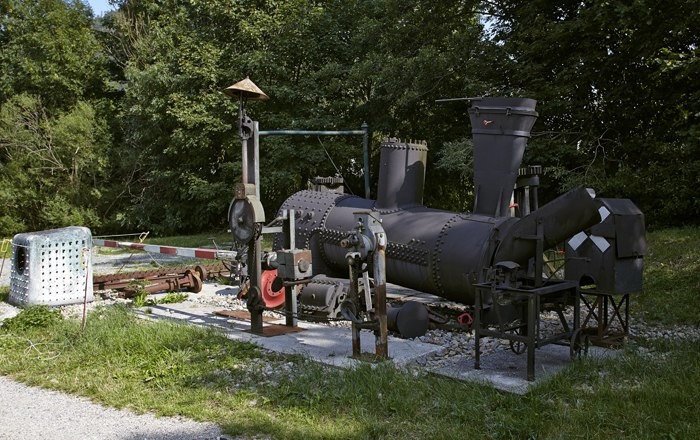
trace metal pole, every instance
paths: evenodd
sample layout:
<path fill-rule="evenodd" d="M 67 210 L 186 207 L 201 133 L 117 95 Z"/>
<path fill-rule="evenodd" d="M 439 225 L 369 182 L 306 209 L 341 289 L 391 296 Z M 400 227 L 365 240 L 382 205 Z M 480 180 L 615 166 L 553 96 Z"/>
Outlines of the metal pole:
<path fill-rule="evenodd" d="M 370 200 L 369 165 L 369 128 L 368 123 L 364 122 L 361 127 L 364 133 L 363 136 L 363 157 L 364 173 L 365 197 Z"/>
<path fill-rule="evenodd" d="M 350 282 L 348 295 L 350 299 L 354 304 L 358 304 L 358 298 L 359 294 L 358 289 L 358 272 L 359 268 L 355 266 L 354 262 L 349 265 L 349 282 Z M 359 325 L 352 320 L 351 327 L 353 358 L 359 358 L 361 354 L 361 344 L 360 333 L 361 329 Z"/>
<path fill-rule="evenodd" d="M 307 130 L 263 130 L 258 132 L 260 136 L 277 135 L 305 135 L 328 136 L 353 135 L 364 135 L 366 131 L 362 130 L 349 130 L 341 131 Z"/>
<path fill-rule="evenodd" d="M 375 331 L 375 350 L 376 356 L 380 359 L 388 359 L 389 355 L 388 350 L 388 333 L 386 293 L 386 268 L 385 253 L 387 242 L 386 237 L 383 232 L 375 235 L 377 246 L 374 255 L 375 301 L 375 315 L 378 327 Z"/>
<path fill-rule="evenodd" d="M 527 381 L 534 381 L 535 377 L 535 352 L 537 335 L 536 334 L 536 321 L 538 318 L 538 306 L 537 301 L 539 297 L 537 293 L 531 293 L 528 298 L 528 302 L 527 343 Z"/>
<path fill-rule="evenodd" d="M 296 242 L 295 238 L 296 232 L 296 227 L 295 210 L 291 208 L 288 212 L 289 235 L 288 240 L 289 245 L 289 249 L 296 249 Z"/>
<path fill-rule="evenodd" d="M 297 319 L 298 311 L 297 299 L 300 286 L 285 286 L 285 304 L 286 318 L 285 325 L 291 327 L 296 327 L 298 323 Z M 295 237 L 296 232 L 295 219 L 295 213 L 294 209 L 287 210 L 287 224 L 286 239 L 285 241 L 291 251 L 296 248 Z"/>
<path fill-rule="evenodd" d="M 285 310 L 286 314 L 285 325 L 289 327 L 296 327 L 298 323 L 297 318 L 298 311 L 297 302 L 298 292 L 299 286 L 285 286 Z"/>
<path fill-rule="evenodd" d="M 246 138 L 241 140 L 242 146 L 242 182 L 245 184 L 249 183 L 248 176 L 248 151 L 247 142 Z"/>
<path fill-rule="evenodd" d="M 248 307 L 251 317 L 251 332 L 257 334 L 263 334 L 263 317 L 264 303 L 261 296 L 260 283 L 262 274 L 260 257 L 261 249 L 261 238 L 256 238 L 249 246 L 253 248 L 248 251 L 248 271 L 250 286 L 249 295 L 254 295 L 254 297 L 249 299 Z"/>
<path fill-rule="evenodd" d="M 259 155 L 259 125 L 258 121 L 253 121 L 253 156 L 254 164 L 253 162 L 254 174 L 254 181 L 256 192 L 256 197 L 261 201 L 260 190 L 260 178 Z"/>

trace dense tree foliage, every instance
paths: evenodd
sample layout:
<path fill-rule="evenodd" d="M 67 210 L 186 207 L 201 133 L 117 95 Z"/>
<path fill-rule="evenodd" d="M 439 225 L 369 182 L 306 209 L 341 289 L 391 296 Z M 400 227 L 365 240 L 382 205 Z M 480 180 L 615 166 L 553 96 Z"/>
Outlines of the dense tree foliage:
<path fill-rule="evenodd" d="M 6 234 L 68 224 L 100 226 L 100 206 L 102 193 L 109 184 L 105 179 L 110 136 L 103 112 L 98 110 L 104 106 L 105 54 L 93 31 L 91 10 L 81 3 L 58 0 L 5 0 L 0 3 L 0 204 L 0 233 Z"/>
<path fill-rule="evenodd" d="M 530 159 L 547 165 L 551 175 L 564 187 L 583 182 L 597 189 L 600 195 L 611 197 L 629 197 L 641 206 L 652 224 L 695 223 L 700 215 L 700 200 L 695 194 L 700 175 L 700 66 L 698 47 L 700 40 L 700 4 L 681 0 L 662 2 L 645 0 L 627 1 L 520 1 L 500 2 L 494 12 L 499 16 L 496 35 L 510 58 L 507 74 L 507 88 L 516 93 L 536 97 L 540 102 L 536 137 L 530 144 Z"/>
<path fill-rule="evenodd" d="M 223 226 L 234 183 L 240 179 L 240 147 L 235 128 L 237 104 L 221 93 L 225 87 L 249 75 L 272 99 L 248 104 L 249 113 L 265 129 L 356 129 L 366 121 L 373 131 L 373 172 L 377 167 L 376 144 L 386 136 L 428 140 L 430 150 L 426 202 L 435 207 L 470 209 L 471 177 L 466 103 L 435 104 L 437 98 L 485 95 L 529 96 L 538 100 L 540 115 L 526 161 L 545 165 L 546 197 L 580 182 L 596 187 L 603 196 L 630 196 L 656 225 L 698 222 L 700 203 L 694 193 L 700 170 L 698 138 L 699 97 L 697 52 L 700 8 L 691 2 L 549 1 L 315 0 L 249 0 L 233 2 L 220 0 L 117 0 L 117 10 L 95 20 L 87 6 L 76 0 L 1 0 L 0 13 L 0 234 L 74 223 L 102 230 L 150 230 L 163 233 L 190 232 Z M 305 187 L 312 176 L 343 174 L 351 190 L 362 192 L 360 138 L 262 137 L 262 191 L 266 210 L 271 214 L 290 193 Z"/>

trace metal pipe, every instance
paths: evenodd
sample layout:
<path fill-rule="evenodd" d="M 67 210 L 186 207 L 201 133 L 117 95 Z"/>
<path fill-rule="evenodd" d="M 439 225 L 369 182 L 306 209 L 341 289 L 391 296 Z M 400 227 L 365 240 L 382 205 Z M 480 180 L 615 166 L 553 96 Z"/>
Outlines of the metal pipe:
<path fill-rule="evenodd" d="M 363 137 L 363 168 L 365 191 L 365 198 L 370 199 L 370 191 L 369 158 L 369 126 L 365 121 L 361 126 L 364 132 Z"/>
<path fill-rule="evenodd" d="M 280 135 L 306 135 L 329 136 L 356 135 L 365 135 L 366 131 L 364 130 L 352 130 L 338 131 L 316 130 L 263 130 L 258 132 L 259 136 Z"/>
<path fill-rule="evenodd" d="M 259 125 L 258 121 L 254 121 L 253 124 L 254 127 L 253 132 L 253 162 L 254 182 L 255 186 L 256 196 L 261 201 L 260 188 L 260 184 L 259 149 Z"/>

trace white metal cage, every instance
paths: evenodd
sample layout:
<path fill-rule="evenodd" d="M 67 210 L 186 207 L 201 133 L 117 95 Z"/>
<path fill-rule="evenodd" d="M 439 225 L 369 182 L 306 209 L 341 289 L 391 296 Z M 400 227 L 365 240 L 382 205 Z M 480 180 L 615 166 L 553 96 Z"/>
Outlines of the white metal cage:
<path fill-rule="evenodd" d="M 86 296 L 88 301 L 93 301 L 93 280 L 91 258 L 92 240 L 90 228 L 82 227 L 68 227 L 59 229 L 18 234 L 12 239 L 12 260 L 9 301 L 18 305 L 63 305 L 81 303 Z"/>

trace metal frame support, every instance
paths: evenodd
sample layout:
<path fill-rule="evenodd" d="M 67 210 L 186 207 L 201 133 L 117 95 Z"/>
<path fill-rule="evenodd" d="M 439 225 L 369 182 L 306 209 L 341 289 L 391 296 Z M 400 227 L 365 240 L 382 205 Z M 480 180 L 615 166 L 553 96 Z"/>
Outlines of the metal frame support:
<path fill-rule="evenodd" d="M 241 98 L 241 104 L 239 108 L 239 132 L 242 148 L 242 178 L 243 184 L 252 184 L 255 189 L 255 197 L 260 201 L 259 168 L 259 124 L 248 117 L 245 111 L 245 107 Z M 250 313 L 251 321 L 251 332 L 257 334 L 263 334 L 263 313 L 265 306 L 261 291 L 262 269 L 262 242 L 259 234 L 248 243 L 247 270 L 250 284 L 250 288 L 247 297 L 247 307 Z"/>
<path fill-rule="evenodd" d="M 296 285 L 285 285 L 285 310 L 286 314 L 285 325 L 291 327 L 296 327 L 298 324 L 298 303 L 297 298 L 300 286 Z M 286 218 L 286 223 L 284 228 L 285 232 L 285 239 L 288 249 L 295 249 L 296 245 L 295 234 L 296 236 L 295 215 L 295 210 L 291 209 L 285 212 Z"/>
<path fill-rule="evenodd" d="M 475 340 L 475 369 L 480 369 L 480 340 L 484 335 L 508 340 L 514 343 L 527 344 L 527 380 L 532 382 L 535 378 L 535 355 L 536 349 L 551 344 L 566 345 L 570 346 L 573 357 L 580 347 L 575 346 L 580 342 L 576 339 L 580 336 L 580 295 L 577 283 L 570 281 L 552 281 L 540 287 L 520 288 L 500 286 L 493 282 L 476 284 L 474 324 Z M 527 312 L 523 317 L 526 323 L 509 327 L 504 322 L 499 322 L 498 329 L 494 330 L 483 328 L 484 298 L 487 294 L 493 297 L 497 295 L 506 299 L 511 303 L 526 307 Z M 574 308 L 574 314 L 571 326 L 566 322 L 563 313 L 559 313 L 560 322 L 562 326 L 562 332 L 543 339 L 540 334 L 540 314 L 541 306 L 544 302 L 566 304 L 573 302 Z M 502 307 L 495 301 L 491 306 L 495 308 Z"/>
<path fill-rule="evenodd" d="M 383 232 L 375 232 L 376 246 L 373 256 L 373 263 L 375 287 L 375 318 L 377 321 L 377 329 L 375 329 L 375 336 L 376 356 L 381 359 L 388 359 L 389 355 L 388 350 L 388 323 L 387 312 L 386 289 L 386 253 L 387 241 L 386 234 Z"/>
<path fill-rule="evenodd" d="M 619 300 L 615 300 L 615 294 L 586 289 L 581 291 L 581 299 L 584 306 L 583 312 L 583 318 L 581 326 L 584 336 L 590 344 L 606 347 L 620 347 L 629 335 L 629 294 L 617 295 Z"/>
<path fill-rule="evenodd" d="M 352 343 L 353 357 L 359 357 L 361 353 L 361 346 L 360 333 L 362 329 L 373 329 L 375 336 L 375 352 L 376 358 L 381 360 L 388 359 L 388 335 L 386 293 L 386 253 L 387 239 L 386 234 L 376 213 L 356 212 L 357 226 L 341 243 L 342 246 L 350 249 L 346 256 L 349 268 L 349 290 L 343 313 L 351 322 L 352 332 Z M 369 287 L 367 282 L 364 283 L 365 295 L 365 308 L 361 307 L 361 299 L 359 293 L 359 282 L 361 278 L 366 278 L 367 265 L 371 258 L 374 280 L 374 304 L 370 304 L 372 299 L 367 290 Z M 367 319 L 361 318 L 366 313 Z"/>

